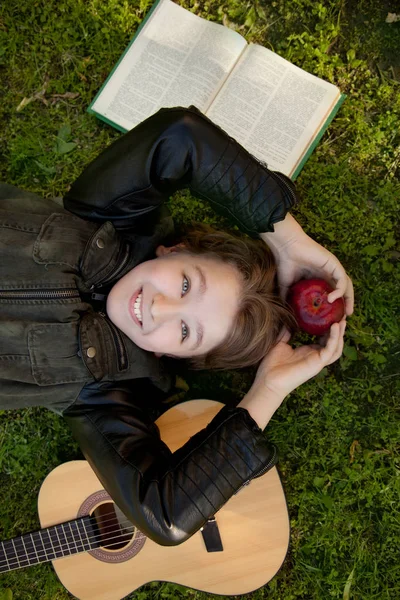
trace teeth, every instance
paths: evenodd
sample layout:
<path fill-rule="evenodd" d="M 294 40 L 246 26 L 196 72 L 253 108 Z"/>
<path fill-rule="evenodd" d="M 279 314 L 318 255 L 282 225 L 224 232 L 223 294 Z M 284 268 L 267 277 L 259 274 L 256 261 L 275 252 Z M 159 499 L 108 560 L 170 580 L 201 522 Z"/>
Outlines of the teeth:
<path fill-rule="evenodd" d="M 135 302 L 134 307 L 134 312 L 141 324 L 142 322 L 141 305 L 142 293 L 142 291 L 138 296 Z"/>

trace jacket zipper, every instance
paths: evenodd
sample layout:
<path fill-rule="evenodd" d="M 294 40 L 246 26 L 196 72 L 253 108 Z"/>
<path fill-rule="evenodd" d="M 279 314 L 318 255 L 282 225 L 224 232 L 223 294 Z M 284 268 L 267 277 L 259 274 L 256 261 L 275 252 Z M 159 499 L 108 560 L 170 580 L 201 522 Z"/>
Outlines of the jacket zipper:
<path fill-rule="evenodd" d="M 276 448 L 277 447 L 273 446 L 273 455 L 272 457 L 266 465 L 252 476 L 251 479 L 246 480 L 238 490 L 235 495 L 244 487 L 250 484 L 251 481 L 256 478 L 261 476 L 271 468 L 275 462 L 277 453 Z"/>
<path fill-rule="evenodd" d="M 292 189 L 288 183 L 279 173 L 273 171 L 269 171 L 275 180 L 277 179 L 282 183 L 284 188 L 289 194 L 289 195 L 292 199 L 294 204 L 296 203 L 297 199 L 293 189 Z"/>
<path fill-rule="evenodd" d="M 21 290 L 0 290 L 0 299 L 15 300 L 35 300 L 39 299 L 52 300 L 60 299 L 79 298 L 80 296 L 78 290 L 71 288 L 59 289 L 61 290 L 53 289 L 36 291 L 32 290 L 27 291 Z"/>
<path fill-rule="evenodd" d="M 116 270 L 115 270 L 106 278 L 97 284 L 92 285 L 90 289 L 92 290 L 96 288 L 100 288 L 106 285 L 111 281 L 117 277 L 122 272 L 126 265 L 129 259 L 129 245 L 126 243 L 124 252 L 123 257 Z"/>
<path fill-rule="evenodd" d="M 121 336 L 119 332 L 108 320 L 104 311 L 99 313 L 104 319 L 106 324 L 110 331 L 114 341 L 116 347 L 117 353 L 117 358 L 119 372 L 120 371 L 124 370 L 126 367 L 126 353 L 124 344 Z"/>

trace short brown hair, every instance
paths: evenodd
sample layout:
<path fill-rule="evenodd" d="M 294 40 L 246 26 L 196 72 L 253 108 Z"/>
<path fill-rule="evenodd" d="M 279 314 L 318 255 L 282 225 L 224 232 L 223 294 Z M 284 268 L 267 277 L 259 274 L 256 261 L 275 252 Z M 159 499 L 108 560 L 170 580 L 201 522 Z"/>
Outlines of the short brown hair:
<path fill-rule="evenodd" d="M 183 251 L 198 255 L 205 254 L 234 266 L 240 273 L 242 280 L 241 296 L 233 328 L 223 342 L 206 354 L 189 358 L 189 365 L 195 369 L 230 369 L 247 367 L 258 364 L 261 360 L 276 343 L 281 330 L 284 325 L 291 331 L 295 330 L 296 324 L 291 310 L 279 296 L 276 264 L 272 252 L 264 242 L 239 234 L 216 230 L 203 224 L 198 224 L 185 230 L 181 240 L 184 246 Z"/>

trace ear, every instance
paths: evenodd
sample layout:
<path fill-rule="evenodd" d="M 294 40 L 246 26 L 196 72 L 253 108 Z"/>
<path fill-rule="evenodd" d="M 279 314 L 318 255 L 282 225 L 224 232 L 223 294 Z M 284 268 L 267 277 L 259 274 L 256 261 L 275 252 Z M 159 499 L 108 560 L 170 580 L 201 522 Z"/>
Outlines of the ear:
<path fill-rule="evenodd" d="M 180 243 L 176 245 L 171 247 L 167 247 L 162 245 L 159 245 L 156 249 L 156 256 L 159 257 L 175 252 L 179 252 L 180 248 L 184 248 L 184 244 Z"/>

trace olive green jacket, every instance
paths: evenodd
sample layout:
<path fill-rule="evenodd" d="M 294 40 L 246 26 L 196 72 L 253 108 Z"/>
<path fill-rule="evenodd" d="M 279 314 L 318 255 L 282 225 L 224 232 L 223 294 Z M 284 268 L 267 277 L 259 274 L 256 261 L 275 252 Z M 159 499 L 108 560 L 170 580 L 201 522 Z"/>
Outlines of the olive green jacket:
<path fill-rule="evenodd" d="M 166 390 L 170 385 L 170 377 L 164 373 L 161 362 L 152 354 L 140 349 L 112 324 L 103 311 L 102 300 L 105 296 L 101 293 L 137 264 L 150 257 L 156 245 L 172 227 L 172 220 L 167 216 L 160 220 L 151 237 L 135 235 L 128 241 L 118 234 L 110 221 L 101 225 L 79 218 L 55 203 L 6 184 L 0 185 L 0 409 L 17 408 L 41 404 L 59 413 L 74 402 L 82 388 L 89 382 L 109 380 L 117 381 L 148 377 L 159 387 Z"/>

